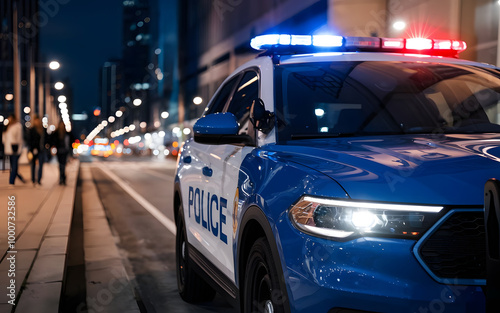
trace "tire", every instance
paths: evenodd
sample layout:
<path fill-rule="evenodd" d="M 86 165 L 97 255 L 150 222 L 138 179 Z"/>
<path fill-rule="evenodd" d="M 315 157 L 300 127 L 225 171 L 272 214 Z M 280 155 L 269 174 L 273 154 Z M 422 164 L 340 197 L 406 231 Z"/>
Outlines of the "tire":
<path fill-rule="evenodd" d="M 192 269 L 192 262 L 189 257 L 189 252 L 184 220 L 182 212 L 182 205 L 181 207 L 181 211 L 178 217 L 176 235 L 176 266 L 178 290 L 181 297 L 185 302 L 192 303 L 207 302 L 212 301 L 216 293 L 212 287 Z"/>
<path fill-rule="evenodd" d="M 284 313 L 284 303 L 287 299 L 284 291 L 280 290 L 279 276 L 273 260 L 271 249 L 265 238 L 259 238 L 253 245 L 250 251 L 245 271 L 244 294 L 244 313 L 253 313 L 257 312 L 270 313 Z"/>

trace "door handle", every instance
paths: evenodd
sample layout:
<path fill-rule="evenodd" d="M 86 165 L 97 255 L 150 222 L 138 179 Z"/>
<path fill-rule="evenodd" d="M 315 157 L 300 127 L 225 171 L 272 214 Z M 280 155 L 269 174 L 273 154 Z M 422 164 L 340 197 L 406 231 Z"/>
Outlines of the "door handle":
<path fill-rule="evenodd" d="M 202 171 L 204 176 L 211 177 L 213 173 L 213 170 L 210 168 L 206 166 L 204 167 L 203 167 Z"/>

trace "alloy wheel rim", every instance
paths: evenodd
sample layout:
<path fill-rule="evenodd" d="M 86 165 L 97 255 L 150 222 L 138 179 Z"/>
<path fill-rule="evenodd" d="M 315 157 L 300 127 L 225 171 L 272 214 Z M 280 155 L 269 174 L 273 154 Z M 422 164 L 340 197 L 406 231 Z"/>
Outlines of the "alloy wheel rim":
<path fill-rule="evenodd" d="M 266 266 L 261 261 L 256 267 L 254 279 L 253 284 L 253 304 L 258 311 L 268 313 L 274 313 L 274 308 L 271 297 L 272 291 L 272 286 L 268 271 Z"/>
<path fill-rule="evenodd" d="M 185 280 L 185 244 L 186 246 L 183 233 L 179 238 L 179 242 L 180 250 L 177 257 L 178 258 L 178 262 L 179 278 L 181 285 L 184 286 Z M 182 229 L 181 232 L 182 234 Z"/>

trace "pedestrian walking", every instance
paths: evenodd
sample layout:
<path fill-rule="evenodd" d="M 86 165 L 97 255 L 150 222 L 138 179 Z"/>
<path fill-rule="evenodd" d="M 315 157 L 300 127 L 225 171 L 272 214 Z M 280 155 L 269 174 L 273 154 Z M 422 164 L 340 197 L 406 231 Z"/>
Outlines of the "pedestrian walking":
<path fill-rule="evenodd" d="M 18 177 L 25 184 L 24 178 L 19 174 L 18 169 L 19 158 L 20 156 L 23 144 L 23 132 L 22 125 L 18 121 L 16 116 L 13 114 L 8 117 L 8 122 L 7 127 L 3 134 L 3 138 L 4 148 L 5 155 L 9 157 L 10 167 L 9 184 L 14 186 L 16 177 Z"/>
<path fill-rule="evenodd" d="M 66 185 L 66 175 L 65 170 L 69 154 L 71 150 L 71 138 L 70 133 L 66 132 L 66 127 L 63 121 L 60 121 L 56 130 L 55 129 L 54 138 L 55 145 L 57 149 L 57 157 L 59 164 L 59 170 L 60 174 L 59 185 Z"/>
<path fill-rule="evenodd" d="M 43 170 L 43 166 L 46 161 L 47 155 L 47 151 L 46 147 L 47 141 L 47 135 L 45 130 L 39 117 L 35 115 L 32 120 L 32 125 L 28 133 L 28 139 L 29 153 L 31 153 L 31 176 L 33 185 L 37 184 L 41 185 L 41 182 Z M 35 169 L 38 161 L 38 171 Z"/>

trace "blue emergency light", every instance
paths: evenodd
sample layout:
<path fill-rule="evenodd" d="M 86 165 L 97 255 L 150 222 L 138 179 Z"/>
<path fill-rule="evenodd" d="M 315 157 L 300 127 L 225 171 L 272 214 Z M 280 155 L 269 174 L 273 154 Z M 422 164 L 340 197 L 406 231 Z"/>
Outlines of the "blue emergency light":
<path fill-rule="evenodd" d="M 456 56 L 467 48 L 465 41 L 442 39 L 414 38 L 392 38 L 370 37 L 347 37 L 331 35 L 301 35 L 279 34 L 269 34 L 254 37 L 250 43 L 251 47 L 256 50 L 266 50 L 270 52 L 288 53 L 326 51 L 372 51 L 387 52 L 416 53 L 443 56 Z"/>
<path fill-rule="evenodd" d="M 323 35 L 299 35 L 277 34 L 271 34 L 269 35 L 264 35 L 258 36 L 253 38 L 250 43 L 251 47 L 257 50 L 265 50 L 271 47 L 276 46 L 305 46 L 328 47 L 341 47 L 343 44 L 343 36 Z"/>

